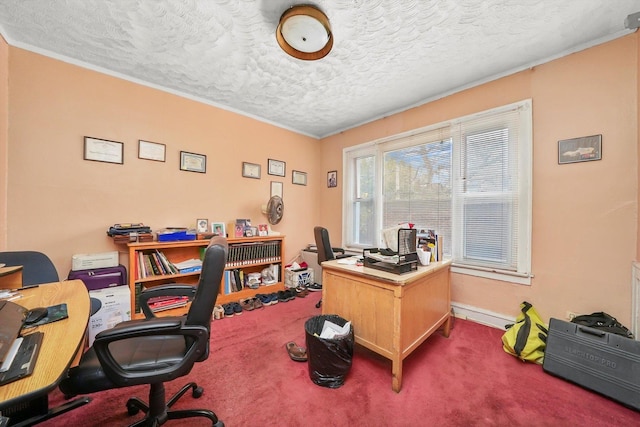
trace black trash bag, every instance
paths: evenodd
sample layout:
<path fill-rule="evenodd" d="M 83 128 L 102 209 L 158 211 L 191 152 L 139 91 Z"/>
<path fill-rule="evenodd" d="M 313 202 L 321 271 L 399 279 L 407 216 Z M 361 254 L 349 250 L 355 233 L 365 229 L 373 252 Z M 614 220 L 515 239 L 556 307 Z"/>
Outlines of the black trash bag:
<path fill-rule="evenodd" d="M 319 337 L 326 319 L 327 320 L 343 327 L 348 321 L 336 315 L 320 315 L 308 319 L 305 323 L 307 355 L 308 360 L 309 376 L 314 383 L 321 386 L 331 388 L 338 388 L 343 385 L 346 376 L 351 368 L 353 355 L 354 339 L 353 326 L 351 326 L 349 334 L 343 337 L 335 339 L 324 339 Z"/>

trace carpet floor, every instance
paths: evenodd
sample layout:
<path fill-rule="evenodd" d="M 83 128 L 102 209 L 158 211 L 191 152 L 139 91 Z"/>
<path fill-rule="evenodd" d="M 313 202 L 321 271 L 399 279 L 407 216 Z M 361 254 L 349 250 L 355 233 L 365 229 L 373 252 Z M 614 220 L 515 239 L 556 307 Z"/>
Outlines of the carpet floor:
<path fill-rule="evenodd" d="M 403 386 L 400 394 L 391 391 L 391 362 L 356 344 L 352 366 L 342 387 L 334 389 L 318 386 L 311 381 L 307 363 L 291 361 L 284 346 L 289 340 L 305 347 L 304 321 L 321 313 L 315 306 L 321 296 L 319 293 L 212 322 L 211 353 L 207 360 L 196 365 L 189 375 L 166 384 L 168 397 L 191 379 L 206 389 L 201 398 L 195 399 L 187 393 L 174 407 L 180 409 L 201 407 L 214 410 L 227 427 L 240 426 L 590 426 L 640 426 L 640 413 L 602 396 L 545 373 L 539 365 L 524 363 L 505 353 L 501 346 L 501 330 L 459 319 L 454 320 L 450 338 L 435 333 L 405 360 L 403 367 Z M 96 393 L 89 404 L 40 425 L 47 427 L 77 426 L 126 426 L 141 416 L 127 416 L 125 402 L 129 396 L 147 397 L 148 387 L 138 386 Z M 207 426 L 205 420 L 189 420 L 168 421 L 169 426 Z M 51 406 L 65 402 L 57 390 L 51 396 Z"/>

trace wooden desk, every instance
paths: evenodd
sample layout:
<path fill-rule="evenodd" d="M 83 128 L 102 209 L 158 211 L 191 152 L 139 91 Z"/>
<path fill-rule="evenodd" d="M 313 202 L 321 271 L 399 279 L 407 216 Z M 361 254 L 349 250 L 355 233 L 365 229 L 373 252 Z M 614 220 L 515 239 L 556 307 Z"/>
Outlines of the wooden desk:
<path fill-rule="evenodd" d="M 23 281 L 22 274 L 23 266 L 10 266 L 6 267 L 0 267 L 0 289 L 14 289 L 21 288 Z"/>
<path fill-rule="evenodd" d="M 438 262 L 425 267 L 419 267 L 417 271 L 399 275 L 362 266 L 339 264 L 337 260 L 322 262 L 323 291 L 322 300 L 323 314 L 336 314 L 353 323 L 355 342 L 393 361 L 392 362 L 392 390 L 399 392 L 402 385 L 402 361 L 443 324 L 444 335 L 448 337 L 450 329 L 450 261 Z"/>
<path fill-rule="evenodd" d="M 90 302 L 88 291 L 81 280 L 74 280 L 41 285 L 35 287 L 19 290 L 23 297 L 14 301 L 27 309 L 43 306 L 50 306 L 62 303 L 67 303 L 69 317 L 59 321 L 25 330 L 25 334 L 34 331 L 40 331 L 44 333 L 42 344 L 32 375 L 0 387 L 0 410 L 6 416 L 10 416 L 12 408 L 18 407 L 40 398 L 46 398 L 49 392 L 54 389 L 65 374 L 76 354 L 83 347 L 90 311 Z"/>

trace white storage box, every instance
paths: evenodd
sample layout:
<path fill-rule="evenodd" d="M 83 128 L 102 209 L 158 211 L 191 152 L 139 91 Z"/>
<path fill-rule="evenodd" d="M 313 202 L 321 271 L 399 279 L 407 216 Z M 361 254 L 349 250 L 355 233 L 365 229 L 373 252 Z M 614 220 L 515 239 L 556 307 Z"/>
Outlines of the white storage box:
<path fill-rule="evenodd" d="M 312 268 L 307 268 L 306 270 L 296 271 L 285 269 L 285 286 L 289 288 L 295 288 L 299 286 L 305 286 L 314 283 L 314 272 Z"/>
<path fill-rule="evenodd" d="M 116 251 L 92 254 L 77 254 L 72 256 L 72 270 L 75 271 L 118 266 L 119 262 L 118 252 Z"/>
<path fill-rule="evenodd" d="M 101 305 L 98 311 L 90 317 L 88 328 L 88 343 L 90 347 L 93 343 L 95 337 L 99 332 L 113 327 L 120 322 L 131 319 L 131 310 L 130 291 L 128 286 L 118 286 L 89 291 L 89 297 L 100 300 Z"/>

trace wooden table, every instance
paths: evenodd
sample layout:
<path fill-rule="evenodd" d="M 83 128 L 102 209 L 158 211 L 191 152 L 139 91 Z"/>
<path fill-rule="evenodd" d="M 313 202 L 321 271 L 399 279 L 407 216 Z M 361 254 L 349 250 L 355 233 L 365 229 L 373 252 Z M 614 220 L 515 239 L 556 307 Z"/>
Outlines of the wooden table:
<path fill-rule="evenodd" d="M 38 399 L 46 399 L 49 392 L 55 388 L 64 375 L 77 354 L 83 347 L 86 329 L 90 312 L 90 302 L 88 291 L 81 280 L 72 280 L 41 285 L 19 290 L 23 297 L 12 302 L 22 305 L 27 308 L 43 307 L 66 303 L 69 317 L 62 320 L 30 329 L 24 330 L 25 334 L 32 332 L 39 331 L 44 333 L 42 344 L 32 375 L 0 387 L 0 409 L 6 417 L 17 407 L 23 406 Z"/>
<path fill-rule="evenodd" d="M 336 314 L 343 318 L 352 322 L 356 342 L 392 361 L 392 390 L 399 392 L 402 385 L 402 361 L 434 332 L 444 325 L 444 335 L 448 338 L 450 329 L 450 261 L 433 263 L 416 271 L 400 275 L 362 266 L 341 264 L 338 260 L 322 262 L 323 289 L 322 302 L 323 314 Z"/>
<path fill-rule="evenodd" d="M 22 276 L 23 266 L 10 266 L 6 267 L 0 267 L 0 289 L 12 289 L 21 288 L 23 280 Z"/>

